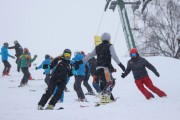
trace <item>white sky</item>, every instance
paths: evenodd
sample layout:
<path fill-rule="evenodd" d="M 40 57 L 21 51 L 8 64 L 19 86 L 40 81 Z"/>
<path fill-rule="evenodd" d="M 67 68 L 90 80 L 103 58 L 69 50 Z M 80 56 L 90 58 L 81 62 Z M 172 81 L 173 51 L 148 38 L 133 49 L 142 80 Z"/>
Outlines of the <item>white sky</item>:
<path fill-rule="evenodd" d="M 115 38 L 118 26 L 120 19 L 117 7 L 114 13 L 109 9 L 104 15 L 99 31 L 98 29 L 104 8 L 105 4 L 105 0 L 74 0 L 70 1 L 64 0 L 0 0 L 0 17 L 1 15 L 0 24 L 0 41 L 1 47 L 4 42 L 8 42 L 10 45 L 14 45 L 13 42 L 14 40 L 18 40 L 20 44 L 24 47 L 28 47 L 32 55 L 37 54 L 40 58 L 46 54 L 51 54 L 52 56 L 56 56 L 62 53 L 65 48 L 69 48 L 73 51 L 78 50 L 84 50 L 86 53 L 91 52 L 94 47 L 94 35 L 100 35 L 104 32 L 110 32 L 112 39 L 113 44 L 115 40 L 115 48 L 117 52 L 119 57 L 123 56 L 127 53 L 127 49 L 121 24 L 120 24 L 118 32 L 116 39 Z M 12 49 L 10 52 L 11 53 L 15 52 Z"/>

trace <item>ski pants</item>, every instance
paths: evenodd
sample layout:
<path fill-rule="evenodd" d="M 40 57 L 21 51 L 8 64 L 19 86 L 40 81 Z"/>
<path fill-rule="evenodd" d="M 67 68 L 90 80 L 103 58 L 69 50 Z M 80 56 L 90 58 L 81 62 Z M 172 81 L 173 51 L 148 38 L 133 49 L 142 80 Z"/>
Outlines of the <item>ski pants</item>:
<path fill-rule="evenodd" d="M 90 75 L 91 74 L 87 74 L 84 79 L 83 84 L 86 88 L 88 91 L 89 92 L 93 92 L 92 88 L 91 87 L 88 82 Z"/>
<path fill-rule="evenodd" d="M 6 73 L 8 74 L 10 71 L 11 65 L 7 60 L 3 60 L 5 61 L 2 61 L 4 65 L 4 66 L 3 74 L 7 74 Z"/>
<path fill-rule="evenodd" d="M 85 97 L 84 93 L 82 89 L 81 84 L 84 79 L 84 76 L 82 75 L 76 75 L 75 78 L 74 89 L 76 92 L 79 99 L 84 99 Z"/>
<path fill-rule="evenodd" d="M 67 76 L 63 75 L 59 76 L 59 75 L 57 76 L 53 75 L 50 80 L 48 87 L 49 88 L 45 91 L 47 92 L 43 94 L 38 104 L 38 105 L 42 105 L 44 107 L 47 102 L 53 93 L 57 85 L 58 89 L 57 88 L 56 92 L 53 96 L 49 102 L 49 106 L 50 105 L 56 106 L 55 105 L 58 101 L 60 97 L 61 99 L 64 90 L 67 83 Z"/>
<path fill-rule="evenodd" d="M 23 67 L 25 68 L 21 68 L 21 69 L 23 73 L 23 77 L 21 81 L 21 84 L 27 84 L 28 80 L 30 76 L 29 69 L 28 67 Z"/>
<path fill-rule="evenodd" d="M 46 74 L 46 76 L 44 80 L 47 85 L 48 86 L 50 79 L 50 74 Z"/>
<path fill-rule="evenodd" d="M 147 99 L 149 99 L 153 96 L 152 93 L 147 90 L 144 86 L 145 86 L 153 92 L 155 93 L 160 97 L 167 96 L 165 93 L 155 86 L 153 84 L 150 78 L 148 77 L 150 76 L 145 76 L 145 77 L 135 80 L 135 83 L 138 88 L 146 98 Z"/>
<path fill-rule="evenodd" d="M 97 76 L 100 81 L 100 87 L 102 92 L 106 91 L 109 86 L 108 81 L 107 83 L 108 79 L 107 81 L 107 77 L 105 74 L 105 69 L 104 68 L 100 68 L 96 70 L 96 72 Z M 112 92 L 110 98 L 112 100 L 114 100 L 114 98 L 112 94 Z M 112 79 L 112 77 L 111 73 L 109 73 L 110 75 L 108 77 Z M 110 91 L 111 93 L 112 89 L 112 87 Z"/>

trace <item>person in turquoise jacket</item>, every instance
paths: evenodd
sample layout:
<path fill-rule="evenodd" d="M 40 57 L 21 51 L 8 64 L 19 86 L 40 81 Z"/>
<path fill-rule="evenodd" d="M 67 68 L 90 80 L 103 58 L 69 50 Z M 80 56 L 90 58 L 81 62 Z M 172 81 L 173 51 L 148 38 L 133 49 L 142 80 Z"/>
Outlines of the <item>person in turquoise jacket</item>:
<path fill-rule="evenodd" d="M 8 47 L 9 45 L 6 41 L 1 49 L 1 54 L 0 54 L 2 57 L 2 61 L 4 65 L 4 69 L 2 75 L 2 76 L 9 75 L 10 70 L 11 66 L 11 65 L 8 61 L 8 57 L 10 57 L 14 59 L 16 58 L 8 53 Z"/>
<path fill-rule="evenodd" d="M 50 67 L 51 59 L 50 55 L 46 54 L 45 56 L 45 60 L 37 67 L 35 67 L 36 70 L 44 68 L 42 67 L 46 65 L 48 66 L 46 70 L 45 68 L 43 74 L 47 75 L 46 76 L 44 80 L 47 85 L 48 86 L 50 78 Z"/>
<path fill-rule="evenodd" d="M 87 101 L 85 97 L 84 93 L 81 87 L 82 80 L 83 82 L 85 78 L 85 68 L 86 62 L 83 63 L 77 67 L 76 65 L 74 69 L 73 68 L 73 73 L 75 77 L 74 89 L 76 92 L 78 97 L 77 101 L 83 101 L 81 102 Z M 72 58 L 73 63 L 72 64 L 76 62 L 81 61 L 84 57 L 82 53 L 80 52 L 82 51 L 76 51 L 74 54 L 74 58 Z"/>

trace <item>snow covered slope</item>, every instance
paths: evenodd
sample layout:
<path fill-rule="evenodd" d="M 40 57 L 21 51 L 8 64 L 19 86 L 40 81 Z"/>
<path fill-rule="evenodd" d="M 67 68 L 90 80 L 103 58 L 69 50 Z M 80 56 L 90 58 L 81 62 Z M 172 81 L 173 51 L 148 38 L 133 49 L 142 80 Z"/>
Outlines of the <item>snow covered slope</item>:
<path fill-rule="evenodd" d="M 136 87 L 134 80 L 131 72 L 124 80 L 120 76 L 122 71 L 118 66 L 114 64 L 114 66 L 118 69 L 117 73 L 112 74 L 116 79 L 116 85 L 113 91 L 114 97 L 120 97 L 116 102 L 106 105 L 98 107 L 94 107 L 94 102 L 98 101 L 98 98 L 91 96 L 86 96 L 89 102 L 87 103 L 76 102 L 77 96 L 73 89 L 74 77 L 71 77 L 70 81 L 67 86 L 71 91 L 65 93 L 65 99 L 64 103 L 57 103 L 56 108 L 63 107 L 66 109 L 62 110 L 52 110 L 54 111 L 47 110 L 41 111 L 37 110 L 37 104 L 45 90 L 46 86 L 45 82 L 42 80 L 35 80 L 29 81 L 28 85 L 20 88 L 16 86 L 18 86 L 22 77 L 22 73 L 16 72 L 16 66 L 13 60 L 10 61 L 12 65 L 11 76 L 0 77 L 0 120 L 64 120 L 180 120 L 180 69 L 180 61 L 175 59 L 163 57 L 148 57 L 147 60 L 155 66 L 160 74 L 159 78 L 155 76 L 152 72 L 148 70 L 148 72 L 155 86 L 159 87 L 161 89 L 167 93 L 168 98 L 159 98 L 156 94 L 154 99 L 150 100 L 146 100 L 145 98 Z M 40 78 L 44 78 L 42 70 L 36 71 L 33 66 L 30 70 L 33 77 L 38 79 Z M 120 58 L 123 64 L 126 64 L 129 58 Z M 0 62 L 0 72 L 2 73 L 3 68 L 3 64 Z M 90 107 L 81 108 L 80 105 L 86 105 Z M 90 78 L 89 83 L 92 84 L 92 78 Z M 87 92 L 87 90 L 83 87 L 84 92 Z"/>

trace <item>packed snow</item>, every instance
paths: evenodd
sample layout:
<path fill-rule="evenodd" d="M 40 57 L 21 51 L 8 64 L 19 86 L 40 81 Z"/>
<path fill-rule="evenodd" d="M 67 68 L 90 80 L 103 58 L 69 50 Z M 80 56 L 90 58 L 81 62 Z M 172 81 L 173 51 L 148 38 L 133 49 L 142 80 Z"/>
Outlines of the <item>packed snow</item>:
<path fill-rule="evenodd" d="M 12 68 L 10 72 L 10 76 L 0 77 L 0 120 L 60 120 L 125 120 L 180 120 L 180 75 L 178 74 L 180 70 L 180 61 L 176 59 L 164 57 L 156 56 L 158 57 L 146 57 L 147 60 L 155 66 L 160 74 L 159 78 L 155 76 L 152 72 L 148 70 L 148 72 L 155 86 L 156 86 L 165 92 L 169 96 L 166 98 L 160 98 L 154 94 L 155 98 L 150 100 L 146 100 L 145 98 L 137 88 L 134 82 L 133 77 L 131 72 L 124 80 L 120 77 L 122 70 L 115 64 L 113 64 L 118 71 L 112 75 L 116 78 L 116 84 L 113 90 L 114 97 L 120 97 L 117 101 L 106 105 L 102 105 L 98 107 L 95 107 L 95 102 L 99 101 L 99 98 L 92 96 L 85 96 L 89 102 L 78 102 L 74 100 L 77 99 L 77 95 L 73 89 L 74 77 L 71 78 L 67 86 L 70 92 L 65 92 L 65 97 L 63 103 L 57 103 L 54 110 L 37 110 L 37 105 L 42 95 L 45 91 L 46 87 L 44 80 L 38 80 L 44 78 L 43 70 L 35 70 L 36 64 L 40 64 L 42 60 L 36 60 L 30 69 L 30 72 L 35 80 L 29 80 L 27 86 L 22 87 L 18 87 L 22 78 L 23 74 L 16 71 L 16 65 L 14 60 L 10 59 L 9 60 L 12 65 Z M 126 65 L 129 58 L 128 57 L 120 58 L 121 62 Z M 1 74 L 4 67 L 1 61 L 0 66 Z M 64 107 L 64 110 L 55 110 L 60 107 Z M 92 85 L 92 76 L 88 83 Z M 82 84 L 84 92 L 88 92 Z M 84 105 L 89 107 L 80 107 L 80 105 Z"/>

